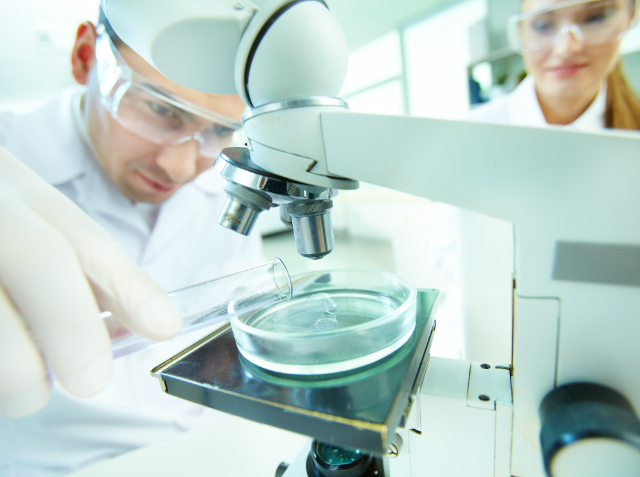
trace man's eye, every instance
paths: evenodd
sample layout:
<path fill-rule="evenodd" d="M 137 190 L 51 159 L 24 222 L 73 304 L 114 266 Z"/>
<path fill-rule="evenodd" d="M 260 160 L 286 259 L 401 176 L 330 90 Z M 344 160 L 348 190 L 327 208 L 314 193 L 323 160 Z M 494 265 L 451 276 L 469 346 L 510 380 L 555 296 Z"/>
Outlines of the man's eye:
<path fill-rule="evenodd" d="M 232 136 L 235 130 L 219 125 L 214 125 L 207 129 L 210 133 L 215 135 L 219 137 L 226 138 Z"/>
<path fill-rule="evenodd" d="M 585 23 L 600 23 L 606 20 L 610 15 L 610 14 L 608 10 L 602 10 L 602 11 L 590 13 L 585 19 Z"/>
<path fill-rule="evenodd" d="M 531 28 L 535 33 L 542 34 L 546 33 L 552 30 L 553 29 L 553 25 L 550 21 L 546 20 L 536 20 L 531 23 Z"/>
<path fill-rule="evenodd" d="M 172 110 L 166 107 L 154 102 L 148 102 L 149 108 L 157 115 L 163 118 L 172 118 L 177 114 Z"/>

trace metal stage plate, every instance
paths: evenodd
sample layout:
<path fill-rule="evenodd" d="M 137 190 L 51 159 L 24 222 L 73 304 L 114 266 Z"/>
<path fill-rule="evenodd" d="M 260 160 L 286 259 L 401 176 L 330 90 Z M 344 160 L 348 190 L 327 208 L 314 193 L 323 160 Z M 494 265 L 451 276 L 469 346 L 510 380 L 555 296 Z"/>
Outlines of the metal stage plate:
<path fill-rule="evenodd" d="M 273 373 L 257 367 L 242 357 L 237 349 L 229 323 L 152 369 L 151 375 L 160 379 L 162 387 L 168 394 L 251 420 L 309 436 L 335 445 L 356 448 L 379 454 L 385 453 L 397 427 L 402 426 L 409 412 L 412 400 L 419 390 L 427 365 L 430 346 L 435 328 L 435 320 L 432 312 L 438 294 L 437 290 L 418 290 L 416 327 L 412 336 L 400 349 L 382 360 L 365 367 L 339 374 L 316 376 L 295 376 Z"/>

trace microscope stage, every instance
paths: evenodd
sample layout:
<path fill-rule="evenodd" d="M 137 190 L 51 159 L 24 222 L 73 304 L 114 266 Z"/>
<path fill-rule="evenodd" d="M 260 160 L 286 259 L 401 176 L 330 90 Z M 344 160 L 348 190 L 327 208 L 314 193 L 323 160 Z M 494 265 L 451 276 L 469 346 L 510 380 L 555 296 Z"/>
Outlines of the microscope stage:
<path fill-rule="evenodd" d="M 418 290 L 416 326 L 410 340 L 390 356 L 368 366 L 340 374 L 305 376 L 279 374 L 264 370 L 245 360 L 238 351 L 229 323 L 217 330 L 153 369 L 150 374 L 160 380 L 163 388 L 168 394 L 247 419 L 313 437 L 322 441 L 341 446 L 356 448 L 380 454 L 385 453 L 397 427 L 402 426 L 409 412 L 413 396 L 417 394 L 426 370 L 435 323 L 432 312 L 438 292 L 434 290 Z"/>

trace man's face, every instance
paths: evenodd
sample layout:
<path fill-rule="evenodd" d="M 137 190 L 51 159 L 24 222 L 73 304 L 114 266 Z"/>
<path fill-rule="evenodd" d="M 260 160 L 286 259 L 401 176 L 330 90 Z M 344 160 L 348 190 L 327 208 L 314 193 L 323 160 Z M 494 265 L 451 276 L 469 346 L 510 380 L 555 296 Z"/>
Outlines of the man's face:
<path fill-rule="evenodd" d="M 126 197 L 135 202 L 161 203 L 166 200 L 181 187 L 212 166 L 214 159 L 200 155 L 199 141 L 191 140 L 175 145 L 159 145 L 137 135 L 116 121 L 104 108 L 101 103 L 97 76 L 94 67 L 89 76 L 87 93 L 84 99 L 85 117 L 88 135 L 99 161 L 106 173 Z M 117 50 L 133 71 L 156 85 L 173 94 L 212 111 L 239 122 L 246 106 L 237 95 L 214 95 L 190 90 L 168 80 L 131 49 L 125 45 L 120 45 Z M 230 133 L 226 142 L 232 141 Z"/>

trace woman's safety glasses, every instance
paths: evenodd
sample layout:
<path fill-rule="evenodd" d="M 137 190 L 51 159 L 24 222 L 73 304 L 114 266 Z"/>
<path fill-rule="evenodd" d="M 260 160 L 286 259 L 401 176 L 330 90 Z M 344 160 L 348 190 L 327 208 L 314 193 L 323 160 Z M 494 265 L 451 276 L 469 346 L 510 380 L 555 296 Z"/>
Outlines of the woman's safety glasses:
<path fill-rule="evenodd" d="M 119 54 L 105 30 L 103 25 L 99 25 L 97 32 L 96 48 L 97 73 L 102 104 L 115 120 L 135 134 L 154 143 L 162 145 L 176 145 L 192 140 L 199 141 L 201 155 L 211 158 L 216 158 L 222 149 L 230 144 L 234 132 L 242 127 L 241 123 L 176 96 L 147 80 L 133 71 Z"/>
<path fill-rule="evenodd" d="M 563 42 L 565 35 L 573 35 L 576 41 L 586 46 L 602 45 L 621 38 L 633 26 L 638 0 L 581 0 L 550 3 L 545 7 L 511 16 L 508 22 L 508 34 L 511 47 L 518 52 L 536 55 L 545 54 Z"/>

